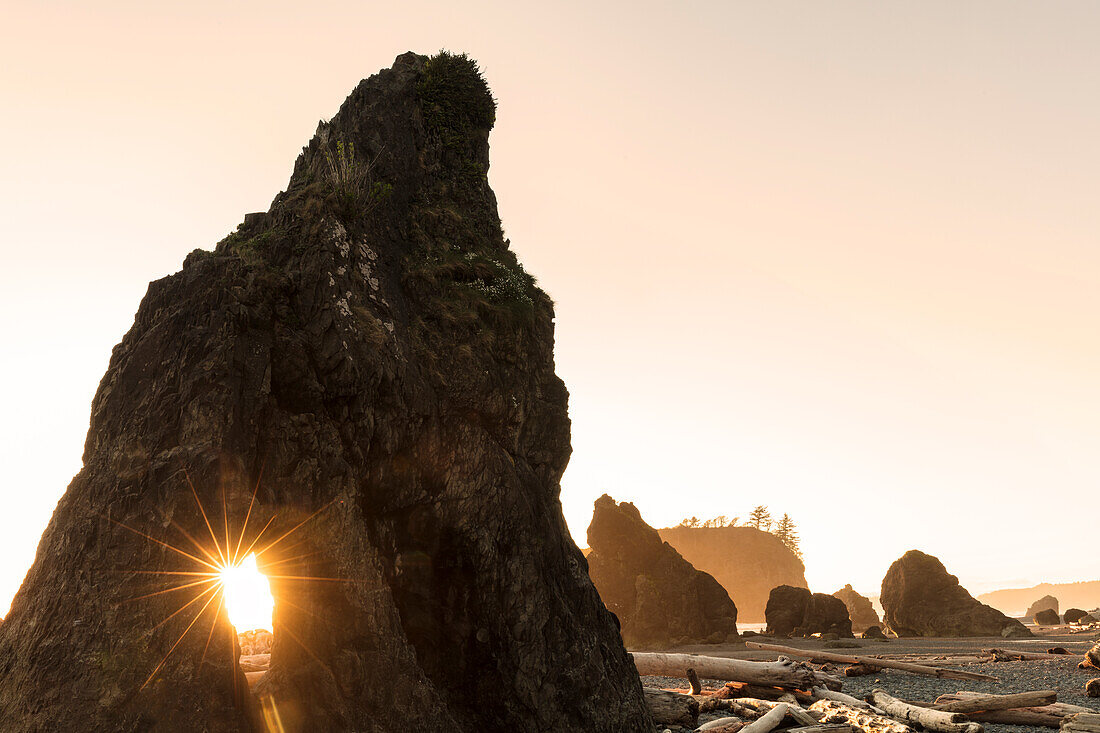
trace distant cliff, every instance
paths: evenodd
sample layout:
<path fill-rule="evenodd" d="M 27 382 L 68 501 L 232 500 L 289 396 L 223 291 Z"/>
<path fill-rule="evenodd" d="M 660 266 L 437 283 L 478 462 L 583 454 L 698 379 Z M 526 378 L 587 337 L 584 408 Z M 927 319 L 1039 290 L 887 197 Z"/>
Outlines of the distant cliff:
<path fill-rule="evenodd" d="M 998 590 L 977 596 L 978 600 L 991 606 L 1010 616 L 1022 616 L 1031 604 L 1043 596 L 1050 595 L 1056 597 L 1063 609 L 1076 608 L 1089 610 L 1100 607 L 1100 580 L 1053 584 L 1044 583 L 1027 588 Z"/>
<path fill-rule="evenodd" d="M 743 623 L 761 623 L 765 621 L 765 609 L 771 589 L 781 585 L 808 588 L 803 563 L 775 535 L 750 527 L 697 528 L 686 527 L 659 529 L 660 537 L 670 544 L 687 560 L 698 569 L 710 574 L 724 587 L 738 608 L 739 621 Z"/>

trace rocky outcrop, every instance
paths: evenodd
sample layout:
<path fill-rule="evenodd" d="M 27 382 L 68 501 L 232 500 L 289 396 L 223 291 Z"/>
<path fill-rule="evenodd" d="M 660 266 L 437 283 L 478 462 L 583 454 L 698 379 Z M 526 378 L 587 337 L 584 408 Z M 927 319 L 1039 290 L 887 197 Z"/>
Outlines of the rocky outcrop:
<path fill-rule="evenodd" d="M 675 527 L 660 530 L 660 536 L 697 568 L 712 575 L 726 590 L 737 605 L 740 619 L 743 623 L 765 622 L 765 609 L 771 590 L 780 585 L 808 588 L 804 566 L 800 559 L 775 535 L 750 527 L 729 527 L 709 528 Z"/>
<path fill-rule="evenodd" d="M 881 622 L 870 599 L 856 592 L 849 583 L 843 588 L 833 593 L 833 596 L 841 600 L 847 608 L 853 631 L 860 632 L 873 626 L 879 626 Z"/>
<path fill-rule="evenodd" d="M 590 575 L 608 609 L 615 613 L 621 625 L 622 638 L 629 647 L 662 647 L 691 643 L 717 643 L 736 639 L 737 608 L 721 585 L 710 575 L 695 568 L 667 543 L 662 541 L 657 531 L 644 522 L 635 506 L 626 502 L 618 504 L 609 496 L 603 495 L 595 503 L 593 518 L 587 533 L 590 551 L 587 557 Z"/>
<path fill-rule="evenodd" d="M 1078 623 L 1087 616 L 1089 615 L 1087 612 L 1081 609 L 1071 608 L 1066 610 L 1063 616 L 1065 623 L 1070 624 Z"/>
<path fill-rule="evenodd" d="M 916 550 L 911 550 L 891 565 L 882 583 L 880 601 L 884 609 L 884 621 L 889 629 L 900 637 L 955 637 L 978 636 L 1030 637 L 1031 633 L 1019 622 L 976 600 L 960 585 L 957 578 L 949 574 L 939 559 Z"/>
<path fill-rule="evenodd" d="M 1100 580 L 1080 582 L 1052 584 L 1044 583 L 1021 589 L 1006 589 L 994 591 L 977 596 L 978 600 L 994 607 L 1011 616 L 1024 616 L 1028 605 L 1036 598 L 1049 594 L 1059 599 L 1061 606 L 1091 609 L 1100 606 Z"/>
<path fill-rule="evenodd" d="M 1051 609 L 1044 609 L 1033 615 L 1033 620 L 1036 625 L 1056 625 L 1060 623 L 1060 618 L 1058 613 Z"/>
<path fill-rule="evenodd" d="M 59 503 L 0 634 L 0 716 L 5 731 L 252 731 L 256 712 L 230 650 L 235 637 L 216 595 L 199 596 L 196 587 L 145 597 L 175 581 L 159 572 L 200 572 L 254 542 L 275 601 L 270 671 L 259 685 L 287 731 L 652 731 L 637 672 L 563 522 L 558 494 L 570 450 L 566 389 L 553 370 L 553 304 L 522 269 L 505 241 L 486 175 L 495 104 L 475 65 L 463 56 L 404 54 L 390 69 L 362 82 L 301 152 L 287 190 L 211 251 L 193 251 L 178 273 L 151 284 L 131 328 L 114 352 L 94 400 L 82 468 Z M 192 596 L 200 600 L 171 617 Z M 207 525 L 195 502 L 211 513 Z"/>
<path fill-rule="evenodd" d="M 1040 612 L 1046 610 L 1052 610 L 1056 616 L 1059 611 L 1059 604 L 1058 599 L 1050 595 L 1046 595 L 1031 604 L 1024 616 L 1030 619 Z"/>
<path fill-rule="evenodd" d="M 816 634 L 835 634 L 840 637 L 849 638 L 853 637 L 851 620 L 844 602 L 833 596 L 820 593 L 811 593 L 808 589 L 789 586 L 780 586 L 772 590 L 766 608 L 767 634 L 784 637 L 804 637 Z"/>

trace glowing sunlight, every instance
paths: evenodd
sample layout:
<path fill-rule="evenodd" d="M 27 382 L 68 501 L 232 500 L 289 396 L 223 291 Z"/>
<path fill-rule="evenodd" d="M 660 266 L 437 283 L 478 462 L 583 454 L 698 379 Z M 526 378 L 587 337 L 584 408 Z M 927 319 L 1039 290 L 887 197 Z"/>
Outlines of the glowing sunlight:
<path fill-rule="evenodd" d="M 256 629 L 272 630 L 272 615 L 274 603 L 268 578 L 258 570 L 255 552 L 251 553 L 236 565 L 223 567 L 220 572 L 226 608 L 230 621 L 238 633 Z"/>

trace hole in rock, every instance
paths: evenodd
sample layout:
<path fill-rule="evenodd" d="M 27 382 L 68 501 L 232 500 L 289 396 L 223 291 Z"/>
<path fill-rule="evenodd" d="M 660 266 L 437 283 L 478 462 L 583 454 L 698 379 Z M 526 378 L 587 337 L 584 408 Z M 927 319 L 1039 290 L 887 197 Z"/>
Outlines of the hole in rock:
<path fill-rule="evenodd" d="M 273 639 L 272 628 L 272 618 L 274 603 L 269 580 L 258 568 L 255 553 L 251 553 L 235 565 L 226 565 L 221 569 L 220 574 L 226 612 L 237 634 L 241 652 L 239 665 L 248 680 L 249 687 L 253 688 L 270 667 L 270 656 Z"/>

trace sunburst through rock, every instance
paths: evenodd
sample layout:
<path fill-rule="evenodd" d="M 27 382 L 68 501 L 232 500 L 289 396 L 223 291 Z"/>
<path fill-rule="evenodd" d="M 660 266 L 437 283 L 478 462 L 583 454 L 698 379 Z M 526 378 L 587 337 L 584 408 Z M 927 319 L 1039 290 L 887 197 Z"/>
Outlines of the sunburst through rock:
<path fill-rule="evenodd" d="M 246 543 L 260 481 L 254 488 L 240 532 L 232 531 L 224 490 L 222 494 L 222 521 L 216 532 L 190 478 L 184 473 L 198 511 L 209 534 L 209 542 L 199 540 L 174 521 L 168 520 L 187 540 L 193 552 L 102 515 L 105 519 L 154 543 L 193 563 L 190 569 L 170 570 L 131 569 L 128 574 L 174 578 L 166 587 L 130 598 L 132 602 L 181 591 L 190 598 L 182 602 L 176 610 L 153 626 L 158 628 L 182 615 L 191 619 L 144 682 L 143 687 L 153 681 L 163 664 L 204 615 L 209 615 L 210 627 L 203 655 L 204 659 L 222 608 L 238 634 L 258 630 L 272 631 L 274 602 L 269 580 L 300 581 L 357 582 L 352 579 L 287 573 L 311 552 L 264 561 L 265 573 L 260 572 L 258 559 L 292 535 L 305 524 L 337 502 L 333 499 L 273 539 L 264 540 L 275 518 L 271 517 L 251 540 Z"/>
<path fill-rule="evenodd" d="M 258 568 L 255 553 L 251 553 L 237 564 L 224 566 L 219 573 L 223 591 L 225 607 L 230 621 L 238 633 L 260 629 L 271 630 L 274 604 L 269 580 Z"/>

